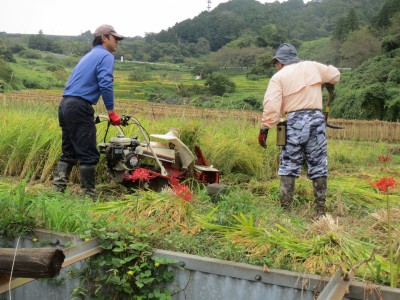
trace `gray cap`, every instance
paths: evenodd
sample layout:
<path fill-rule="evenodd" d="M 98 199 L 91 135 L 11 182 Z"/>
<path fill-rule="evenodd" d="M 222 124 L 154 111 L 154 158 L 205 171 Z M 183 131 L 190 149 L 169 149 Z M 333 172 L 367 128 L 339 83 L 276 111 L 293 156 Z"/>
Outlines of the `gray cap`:
<path fill-rule="evenodd" d="M 276 49 L 275 55 L 271 61 L 273 64 L 277 61 L 276 60 L 285 65 L 287 65 L 299 62 L 300 60 L 297 55 L 297 51 L 295 47 L 292 45 L 288 43 L 284 43 L 282 44 L 281 44 L 277 50 Z"/>
<path fill-rule="evenodd" d="M 103 24 L 96 29 L 94 35 L 95 38 L 100 36 L 103 35 L 108 35 L 110 34 L 114 36 L 119 40 L 125 39 L 123 38 L 125 37 L 117 33 L 116 32 L 112 25 Z"/>

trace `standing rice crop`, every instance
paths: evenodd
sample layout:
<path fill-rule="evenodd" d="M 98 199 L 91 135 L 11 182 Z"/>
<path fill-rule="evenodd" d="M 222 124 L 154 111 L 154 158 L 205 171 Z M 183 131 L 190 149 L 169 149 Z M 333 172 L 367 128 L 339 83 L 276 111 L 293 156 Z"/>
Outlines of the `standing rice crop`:
<path fill-rule="evenodd" d="M 28 173 L 33 178 L 41 178 L 43 167 L 51 161 L 54 154 L 48 149 L 55 149 L 55 145 L 59 143 L 60 132 L 56 121 L 54 111 L 43 109 L 46 107 L 40 105 L 36 106 L 28 104 L 25 107 L 9 105 L 2 115 L 2 121 L 0 124 L 0 155 L 0 165 L 4 175 L 25 177 Z"/>

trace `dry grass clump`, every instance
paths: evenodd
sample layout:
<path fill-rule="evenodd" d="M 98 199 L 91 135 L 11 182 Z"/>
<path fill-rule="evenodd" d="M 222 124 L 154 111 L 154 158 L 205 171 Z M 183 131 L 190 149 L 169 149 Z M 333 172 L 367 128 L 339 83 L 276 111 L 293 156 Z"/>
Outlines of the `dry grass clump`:
<path fill-rule="evenodd" d="M 371 213 L 370 216 L 375 222 L 371 227 L 371 229 L 378 230 L 386 231 L 387 229 L 388 218 L 388 214 L 387 210 L 383 209 L 381 209 Z M 392 208 L 391 211 L 391 217 L 395 220 L 400 220 L 400 208 Z M 399 225 L 400 225 L 400 224 L 396 224 Z"/>
<path fill-rule="evenodd" d="M 341 226 L 339 226 L 339 222 L 338 219 L 334 220 L 332 216 L 330 214 L 326 214 L 314 220 L 312 220 L 312 222 L 309 227 L 309 231 L 320 235 L 335 234 L 340 234 L 344 232 L 344 228 Z"/>

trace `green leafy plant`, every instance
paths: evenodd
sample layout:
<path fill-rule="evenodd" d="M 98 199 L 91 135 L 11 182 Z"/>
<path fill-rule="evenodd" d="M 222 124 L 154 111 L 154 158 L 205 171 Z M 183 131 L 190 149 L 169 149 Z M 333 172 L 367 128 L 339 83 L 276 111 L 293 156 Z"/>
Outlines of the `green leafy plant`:
<path fill-rule="evenodd" d="M 169 282 L 173 279 L 172 271 L 168 270 L 167 265 L 176 261 L 157 257 L 152 255 L 152 249 L 146 241 L 149 238 L 144 234 L 133 234 L 128 231 L 120 230 L 117 232 L 104 227 L 86 232 L 92 236 L 97 236 L 104 250 L 98 255 L 91 258 L 88 262 L 87 268 L 82 273 L 82 286 L 74 290 L 74 296 L 80 297 L 84 295 L 98 299 L 171 299 L 171 295 L 169 291 L 165 289 L 165 284 Z"/>

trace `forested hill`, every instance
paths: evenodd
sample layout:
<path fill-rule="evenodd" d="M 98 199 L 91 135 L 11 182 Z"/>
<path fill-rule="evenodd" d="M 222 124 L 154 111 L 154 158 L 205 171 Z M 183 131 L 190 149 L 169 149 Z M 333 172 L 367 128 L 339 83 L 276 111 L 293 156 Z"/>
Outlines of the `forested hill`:
<path fill-rule="evenodd" d="M 333 117 L 360 119 L 371 119 L 375 118 L 391 121 L 400 120 L 400 0 L 314 0 L 305 4 L 300 0 L 262 4 L 254 0 L 231 0 L 208 12 L 204 12 L 195 17 L 176 24 L 171 28 L 155 33 L 148 34 L 144 37 L 134 37 L 123 39 L 114 55 L 117 59 L 121 58 L 125 61 L 156 62 L 183 64 L 191 69 L 194 75 L 201 74 L 206 81 L 216 82 L 213 72 L 230 69 L 245 71 L 247 80 L 257 81 L 273 74 L 274 68 L 269 63 L 277 46 L 283 42 L 290 42 L 296 46 L 302 59 L 314 60 L 353 70 L 344 75 L 337 92 L 334 108 L 331 113 Z M 10 34 L 0 32 L 0 89 L 6 90 L 29 88 L 50 88 L 67 80 L 67 74 L 81 56 L 90 51 L 93 34 L 88 30 L 77 37 L 50 36 L 40 32 L 34 35 Z M 40 80 L 41 76 L 27 77 L 22 70 L 24 63 L 30 69 L 36 64 L 31 61 L 44 59 L 50 64 L 47 71 L 51 72 L 52 79 Z M 257 109 L 258 105 L 255 95 L 236 101 L 237 107 L 243 107 L 242 102 Z M 132 65 L 135 69 L 132 73 L 141 75 L 145 71 L 142 65 Z M 212 102 L 206 100 L 204 106 Z"/>
<path fill-rule="evenodd" d="M 289 0 L 282 3 L 276 2 L 263 4 L 254 0 L 232 0 L 221 4 L 210 12 L 204 12 L 192 19 L 186 20 L 153 36 L 157 41 L 165 43 L 196 43 L 200 37 L 209 41 L 211 51 L 216 51 L 226 44 L 238 38 L 242 35 L 257 35 L 261 45 L 271 42 L 264 39 L 272 31 L 276 35 L 275 39 L 310 41 L 323 37 L 332 36 L 336 22 L 344 21 L 350 10 L 356 11 L 355 19 L 361 25 L 370 25 L 385 0 L 313 0 L 305 4 L 302 0 Z M 272 41 L 275 45 L 281 41 Z"/>
<path fill-rule="evenodd" d="M 298 47 L 305 42 L 318 40 L 322 38 L 332 38 L 336 41 L 343 43 L 350 32 L 367 27 L 372 34 L 380 39 L 386 33 L 380 28 L 389 27 L 391 18 L 395 12 L 400 10 L 399 0 L 313 0 L 305 4 L 302 0 L 289 0 L 285 2 L 261 3 L 255 0 L 231 0 L 221 4 L 209 12 L 205 11 L 192 19 L 188 19 L 158 33 L 149 33 L 144 37 L 136 37 L 126 38 L 115 54 L 116 57 L 123 57 L 127 60 L 133 60 L 151 62 L 165 62 L 182 63 L 191 58 L 197 59 L 218 51 L 227 46 L 256 52 L 256 56 L 267 49 L 275 49 L 281 42 L 290 42 Z M 92 32 L 88 31 L 77 37 L 49 36 L 42 32 L 35 35 L 24 35 L 0 33 L 0 55 L 9 50 L 12 55 L 25 48 L 67 55 L 82 56 L 91 49 Z M 322 50 L 324 58 L 318 53 L 307 58 L 321 59 L 325 62 L 339 64 L 341 59 L 337 44 L 334 53 Z M 398 45 L 397 37 L 393 36 L 387 44 L 392 48 Z M 246 67 L 252 64 L 255 59 L 246 59 Z M 4 44 L 9 46 L 2 49 L 2 38 L 9 40 Z M 362 31 L 359 35 L 366 35 Z M 329 45 L 328 49 L 335 49 Z M 366 58 L 362 57 L 360 62 Z"/>

